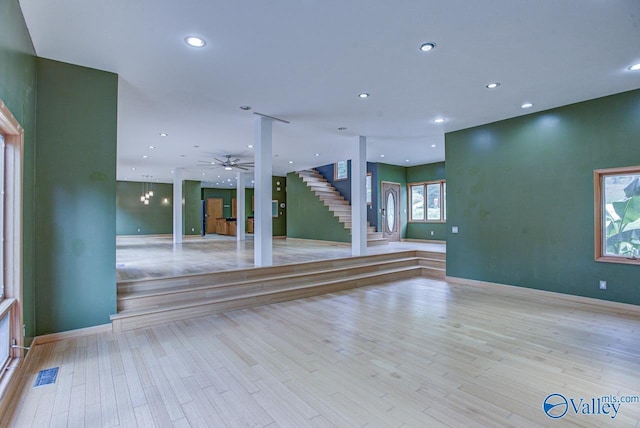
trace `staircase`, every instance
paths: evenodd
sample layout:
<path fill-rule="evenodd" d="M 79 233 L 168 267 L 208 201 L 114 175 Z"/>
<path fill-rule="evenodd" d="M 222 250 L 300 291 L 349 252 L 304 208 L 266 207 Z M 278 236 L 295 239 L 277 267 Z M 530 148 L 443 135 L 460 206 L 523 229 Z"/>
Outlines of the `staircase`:
<path fill-rule="evenodd" d="M 274 266 L 159 279 L 151 279 L 117 282 L 117 314 L 111 316 L 113 331 L 122 331 L 221 312 L 308 297 L 384 282 L 415 277 L 445 279 L 445 253 L 412 250 L 393 253 Z"/>
<path fill-rule="evenodd" d="M 343 225 L 347 229 L 351 232 L 352 227 L 351 206 L 337 190 L 318 172 L 315 169 L 298 171 L 297 173 L 310 190 L 314 193 Z M 382 236 L 382 232 L 376 232 L 374 227 L 367 225 L 367 246 L 380 245 L 388 244 L 388 240 Z"/>

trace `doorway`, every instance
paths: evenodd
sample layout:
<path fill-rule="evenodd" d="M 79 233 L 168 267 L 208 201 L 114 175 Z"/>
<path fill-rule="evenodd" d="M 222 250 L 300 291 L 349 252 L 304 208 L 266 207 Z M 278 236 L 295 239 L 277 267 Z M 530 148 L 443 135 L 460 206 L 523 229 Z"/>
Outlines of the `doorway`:
<path fill-rule="evenodd" d="M 400 211 L 400 183 L 382 182 L 382 199 L 383 203 L 382 212 L 382 225 L 383 237 L 389 241 L 398 242 L 400 241 L 400 220 L 401 216 Z"/>
<path fill-rule="evenodd" d="M 211 234 L 216 233 L 216 222 L 218 218 L 223 218 L 223 198 L 207 198 L 206 203 L 206 233 Z"/>

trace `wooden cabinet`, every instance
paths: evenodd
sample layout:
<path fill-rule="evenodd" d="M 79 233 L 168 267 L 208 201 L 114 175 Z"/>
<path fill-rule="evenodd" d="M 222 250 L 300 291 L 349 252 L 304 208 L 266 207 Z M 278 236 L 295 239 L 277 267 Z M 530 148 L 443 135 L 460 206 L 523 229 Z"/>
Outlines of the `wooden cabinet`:
<path fill-rule="evenodd" d="M 216 221 L 216 233 L 222 235 L 227 235 L 236 236 L 237 232 L 237 224 L 236 220 L 230 220 L 223 218 L 217 218 Z"/>

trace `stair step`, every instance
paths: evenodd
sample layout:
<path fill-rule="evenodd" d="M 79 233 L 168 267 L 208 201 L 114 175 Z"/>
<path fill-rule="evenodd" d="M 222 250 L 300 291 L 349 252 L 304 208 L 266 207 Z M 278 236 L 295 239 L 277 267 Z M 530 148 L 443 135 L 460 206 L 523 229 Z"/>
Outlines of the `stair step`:
<path fill-rule="evenodd" d="M 395 268 L 405 268 L 415 266 L 421 266 L 420 259 L 415 257 L 409 257 L 352 266 L 348 266 L 282 275 L 270 275 L 253 279 L 243 279 L 234 282 L 216 283 L 190 287 L 180 286 L 168 289 L 164 288 L 157 290 L 140 291 L 133 293 L 119 292 L 118 305 L 118 311 L 155 307 L 165 303 L 169 300 L 174 303 L 191 300 L 197 300 L 213 298 L 221 298 L 227 295 L 251 292 L 264 291 L 275 288 L 280 288 L 329 280 Z"/>
<path fill-rule="evenodd" d="M 444 271 L 434 268 L 427 268 L 420 266 L 408 266 L 410 267 L 388 269 L 333 279 L 328 281 L 324 281 L 284 288 L 274 288 L 267 291 L 262 290 L 247 292 L 237 295 L 205 300 L 201 299 L 164 305 L 158 307 L 123 311 L 111 316 L 114 331 L 120 331 L 206 315 L 219 312 L 296 299 L 345 290 L 386 281 L 421 276 L 444 278 Z"/>

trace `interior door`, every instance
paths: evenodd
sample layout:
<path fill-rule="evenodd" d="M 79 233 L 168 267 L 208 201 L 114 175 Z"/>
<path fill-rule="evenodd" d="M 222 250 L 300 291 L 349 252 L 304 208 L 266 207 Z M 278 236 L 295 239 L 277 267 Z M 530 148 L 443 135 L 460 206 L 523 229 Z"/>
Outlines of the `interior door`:
<path fill-rule="evenodd" d="M 383 237 L 391 241 L 400 241 L 400 183 L 382 182 L 382 203 L 382 225 Z"/>
<path fill-rule="evenodd" d="M 216 219 L 223 217 L 223 198 L 207 198 L 206 207 L 206 233 L 216 233 Z"/>

